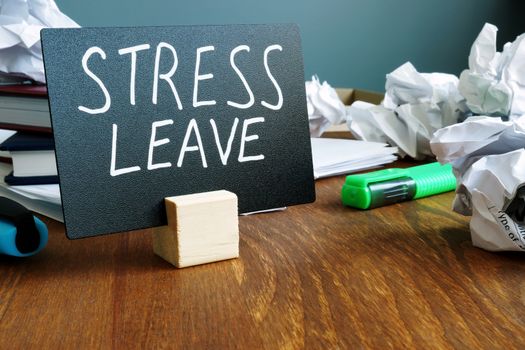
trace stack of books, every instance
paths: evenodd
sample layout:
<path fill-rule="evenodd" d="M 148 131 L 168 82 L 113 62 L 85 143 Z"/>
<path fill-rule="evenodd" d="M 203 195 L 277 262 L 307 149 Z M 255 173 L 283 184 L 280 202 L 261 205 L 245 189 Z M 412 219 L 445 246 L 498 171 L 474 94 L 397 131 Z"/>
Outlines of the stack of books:
<path fill-rule="evenodd" d="M 10 198 L 24 205 L 30 209 L 59 220 L 61 219 L 61 213 L 59 189 L 53 138 L 46 86 L 40 85 L 20 84 L 18 85 L 0 85 L 0 195 Z"/>
<path fill-rule="evenodd" d="M 0 133 L 9 137 L 1 140 L 0 147 L 1 155 L 12 163 L 13 171 L 4 178 L 5 182 L 10 185 L 29 185 L 58 183 L 53 137 L 52 133 L 46 87 L 41 85 L 20 84 L 22 85 L 6 85 L 0 86 Z"/>

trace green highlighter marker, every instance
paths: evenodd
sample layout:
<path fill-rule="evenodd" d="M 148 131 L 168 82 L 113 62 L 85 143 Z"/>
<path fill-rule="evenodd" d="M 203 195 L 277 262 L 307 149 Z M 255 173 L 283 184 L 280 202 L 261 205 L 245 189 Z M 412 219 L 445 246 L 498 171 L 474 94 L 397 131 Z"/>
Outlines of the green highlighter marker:
<path fill-rule="evenodd" d="M 370 209 L 403 201 L 420 198 L 449 191 L 454 190 L 456 185 L 456 180 L 450 164 L 442 165 L 436 162 L 427 164 L 404 169 L 394 168 L 376 171 L 368 173 L 351 175 L 347 176 L 342 189 L 342 200 L 344 205 L 362 209 Z"/>

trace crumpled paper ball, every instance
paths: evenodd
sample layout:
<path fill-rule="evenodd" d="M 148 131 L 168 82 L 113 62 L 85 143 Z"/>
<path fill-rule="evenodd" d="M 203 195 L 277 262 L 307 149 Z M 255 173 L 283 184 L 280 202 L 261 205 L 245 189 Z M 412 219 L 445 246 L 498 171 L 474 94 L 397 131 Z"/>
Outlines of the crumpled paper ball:
<path fill-rule="evenodd" d="M 348 108 L 347 124 L 356 138 L 368 141 L 387 142 L 394 146 L 399 147 L 401 156 L 407 155 L 416 159 L 422 159 L 433 156 L 429 143 L 434 132 L 441 128 L 461 121 L 465 118 L 467 111 L 464 99 L 458 91 L 458 79 L 455 75 L 440 73 L 419 73 L 411 63 L 407 62 L 386 76 L 386 91 L 385 98 L 381 105 L 377 106 L 363 102 L 355 103 Z"/>
<path fill-rule="evenodd" d="M 45 83 L 45 79 L 41 45 L 40 40 L 40 29 L 48 27 L 79 27 L 79 25 L 61 12 L 53 0 L 3 0 L 0 4 L 0 72 L 19 76 L 28 77 L 38 82 Z"/>
<path fill-rule="evenodd" d="M 514 42 L 505 44 L 502 52 L 496 51 L 497 27 L 491 24 L 486 23 L 471 47 L 469 58 L 469 69 L 463 71 L 460 76 L 459 90 L 466 99 L 467 104 L 471 111 L 477 114 L 492 116 L 514 117 L 525 114 L 525 34 L 518 36 Z"/>
<path fill-rule="evenodd" d="M 436 132 L 431 142 L 432 150 L 441 164 L 451 163 L 457 180 L 456 194 L 453 205 L 453 210 L 463 215 L 471 216 L 470 227 L 473 245 L 491 251 L 525 251 L 525 148 L 525 116 L 509 121 L 504 121 L 500 118 L 486 116 L 470 117 L 464 122 L 449 126 Z"/>
<path fill-rule="evenodd" d="M 306 81 L 305 85 L 306 91 L 308 118 L 309 116 L 310 135 L 313 137 L 319 137 L 330 125 L 339 124 L 345 121 L 346 117 L 346 108 L 338 96 L 336 91 L 325 81 L 321 84 L 317 76 L 313 76 L 311 81 Z"/>

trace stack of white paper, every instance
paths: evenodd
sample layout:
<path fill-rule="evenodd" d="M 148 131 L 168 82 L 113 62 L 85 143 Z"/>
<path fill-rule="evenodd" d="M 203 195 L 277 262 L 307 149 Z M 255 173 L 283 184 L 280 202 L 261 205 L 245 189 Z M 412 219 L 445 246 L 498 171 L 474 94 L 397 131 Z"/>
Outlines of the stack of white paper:
<path fill-rule="evenodd" d="M 350 173 L 375 167 L 395 161 L 398 157 L 394 154 L 398 152 L 398 147 L 389 147 L 386 143 L 372 142 L 356 140 L 321 138 L 311 138 L 314 174 L 315 179 L 326 177 Z"/>

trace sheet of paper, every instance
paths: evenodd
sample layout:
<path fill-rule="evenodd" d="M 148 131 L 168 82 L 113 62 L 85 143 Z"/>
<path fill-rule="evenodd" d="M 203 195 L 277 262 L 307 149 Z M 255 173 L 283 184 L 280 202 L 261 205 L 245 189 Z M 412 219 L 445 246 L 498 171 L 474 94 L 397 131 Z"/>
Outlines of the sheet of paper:
<path fill-rule="evenodd" d="M 54 0 L 28 0 L 24 1 L 16 0 L 3 0 L 0 5 L 0 72 L 24 76 L 28 77 L 36 81 L 44 83 L 45 79 L 40 40 L 40 29 L 48 27 L 78 27 L 78 24 L 62 13 L 58 8 Z"/>
<path fill-rule="evenodd" d="M 323 138 L 311 138 L 314 173 L 314 178 L 319 178 L 344 174 L 379 166 L 395 161 L 398 157 L 394 154 L 398 151 L 396 147 L 388 147 L 386 143 L 369 142 L 358 140 L 354 140 Z"/>
<path fill-rule="evenodd" d="M 61 205 L 60 190 L 58 184 L 51 184 L 47 185 L 40 185 L 10 186 L 10 190 L 21 195 L 23 195 L 29 198 L 40 200 L 59 205 Z"/>
<path fill-rule="evenodd" d="M 279 211 L 283 211 L 287 209 L 287 207 L 282 207 L 278 208 L 268 209 L 264 210 L 251 212 L 241 213 L 238 215 L 243 216 L 247 216 L 251 215 L 269 213 Z"/>
<path fill-rule="evenodd" d="M 0 163 L 0 196 L 4 196 L 17 202 L 29 209 L 35 212 L 49 217 L 59 221 L 63 222 L 63 214 L 61 204 L 56 202 L 56 198 L 60 196 L 58 188 L 58 185 L 54 185 L 53 189 L 49 191 L 46 195 L 39 193 L 38 189 L 33 193 L 32 189 L 34 186 L 24 186 L 26 187 L 24 191 L 13 190 L 13 187 L 7 185 L 2 179 L 13 170 L 11 164 Z M 35 186 L 39 189 L 40 186 Z"/>

